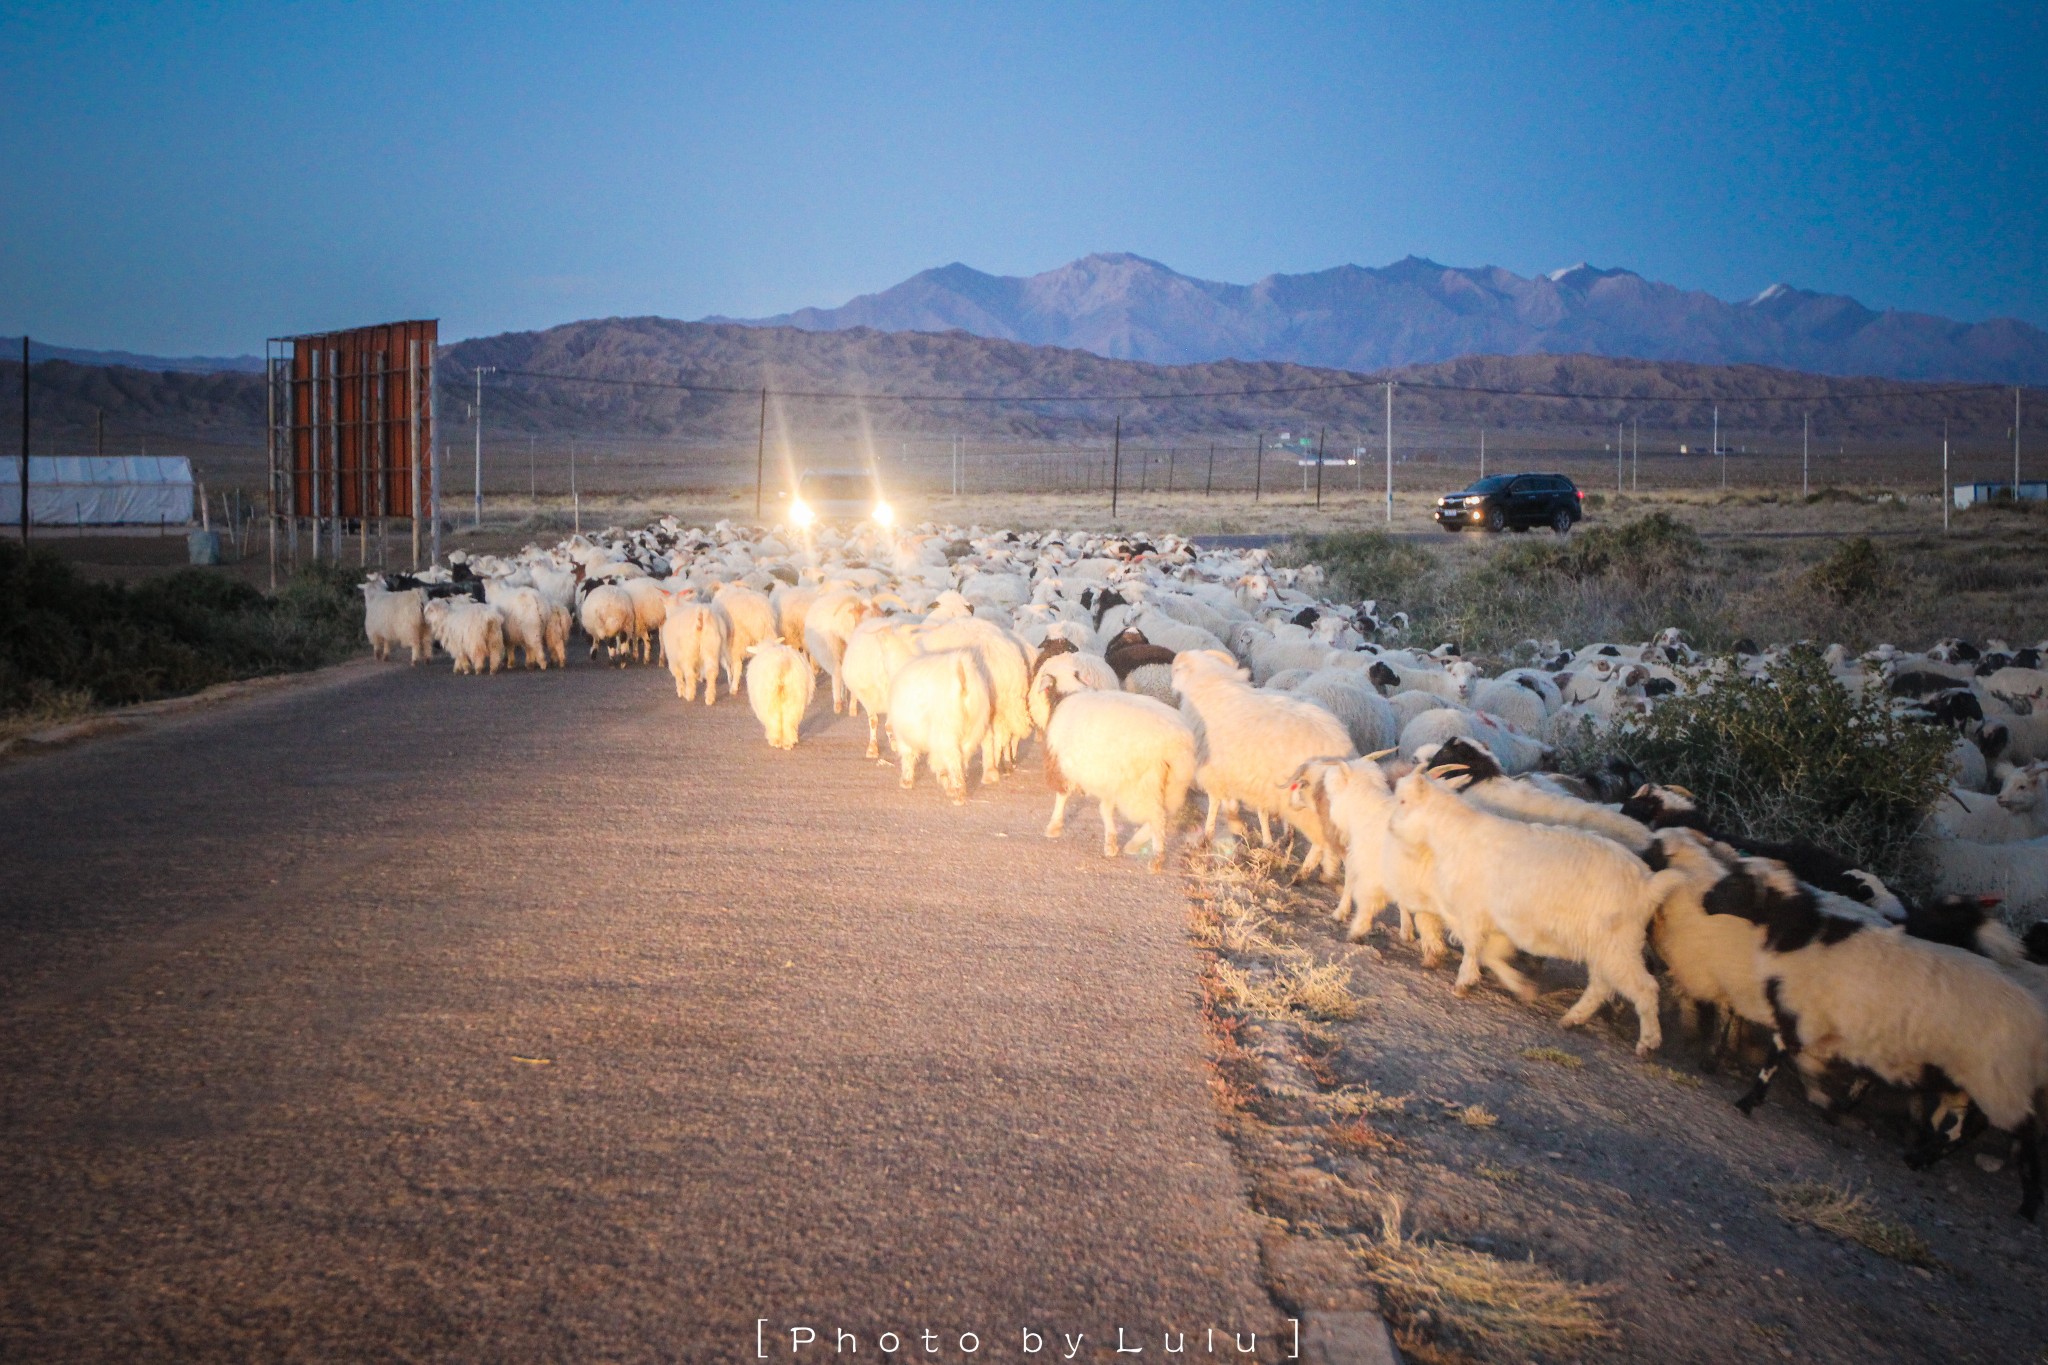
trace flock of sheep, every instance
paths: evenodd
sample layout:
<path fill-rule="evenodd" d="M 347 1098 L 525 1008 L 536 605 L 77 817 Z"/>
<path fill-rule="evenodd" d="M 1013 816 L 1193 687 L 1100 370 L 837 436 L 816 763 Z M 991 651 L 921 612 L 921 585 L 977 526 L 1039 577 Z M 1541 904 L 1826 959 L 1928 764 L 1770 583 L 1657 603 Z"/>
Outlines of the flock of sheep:
<path fill-rule="evenodd" d="M 2048 683 L 2039 651 L 1945 641 L 1923 654 L 1827 652 L 1843 687 L 1883 687 L 1903 711 L 1954 731 L 1953 788 L 1927 829 L 1944 894 L 1910 901 L 1823 848 L 1766 845 L 1709 827 L 1683 789 L 1656 786 L 1619 759 L 1577 777 L 1551 772 L 1554 740 L 1644 712 L 1700 668 L 1766 669 L 1770 651 L 1704 662 L 1674 630 L 1643 644 L 1527 642 L 1537 664 L 1491 675 L 1448 645 L 1426 652 L 1378 642 L 1401 618 L 1321 599 L 1318 571 L 1275 566 L 1266 552 L 1201 549 L 1182 539 L 920 528 L 798 535 L 664 521 L 648 527 L 368 581 L 365 627 L 380 659 L 401 644 L 419 661 L 440 646 L 461 673 L 564 664 L 572 623 L 588 638 L 590 657 L 665 663 L 683 700 L 745 692 L 771 746 L 796 746 L 822 673 L 834 711 L 866 716 L 870 759 L 888 742 L 908 789 L 927 765 L 952 801 L 1013 771 L 1021 748 L 1036 737 L 1055 802 L 1046 835 L 1057 838 L 1074 794 L 1098 801 L 1107 857 L 1148 848 L 1155 873 L 1192 789 L 1206 797 L 1203 839 L 1255 817 L 1265 839 L 1301 840 L 1298 875 L 1343 881 L 1338 911 L 1358 939 L 1389 906 L 1432 967 L 1459 944 L 1458 994 L 1488 973 L 1525 1001 L 1536 989 L 1513 963 L 1518 952 L 1583 964 L 1589 984 L 1561 1022 L 1580 1026 L 1616 995 L 1636 1009 L 1639 1054 L 1662 1044 L 1652 950 L 1687 1022 L 1705 1024 L 1711 1061 L 1747 1022 L 1771 1039 L 1745 1113 L 1788 1061 L 1831 1113 L 1880 1082 L 1911 1091 L 1918 1124 L 1907 1159 L 1930 1163 L 1988 1124 L 2015 1140 L 2027 1218 L 2041 1203 L 2039 1132 L 2048 1110 L 2048 925 L 2016 937 L 1995 909 L 2037 914 L 2048 898 Z"/>

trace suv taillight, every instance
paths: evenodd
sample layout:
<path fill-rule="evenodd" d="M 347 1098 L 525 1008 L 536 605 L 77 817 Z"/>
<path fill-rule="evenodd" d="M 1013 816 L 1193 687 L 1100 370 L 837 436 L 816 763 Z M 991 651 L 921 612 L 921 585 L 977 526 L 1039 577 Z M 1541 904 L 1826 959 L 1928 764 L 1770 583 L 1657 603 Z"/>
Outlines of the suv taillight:
<path fill-rule="evenodd" d="M 1575 490 L 1576 497 L 1582 502 L 1585 496 L 1582 490 Z"/>

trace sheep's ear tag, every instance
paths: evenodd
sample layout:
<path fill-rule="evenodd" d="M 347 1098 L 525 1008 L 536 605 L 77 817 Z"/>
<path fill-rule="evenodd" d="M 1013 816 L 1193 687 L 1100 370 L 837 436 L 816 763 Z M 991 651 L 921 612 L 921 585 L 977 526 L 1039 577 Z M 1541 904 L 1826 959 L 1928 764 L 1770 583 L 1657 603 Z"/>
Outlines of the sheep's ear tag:
<path fill-rule="evenodd" d="M 1985 894 L 1977 897 L 1977 902 L 1980 907 L 1988 910 L 1994 908 L 2002 903 L 2003 897 L 1998 895 Z"/>

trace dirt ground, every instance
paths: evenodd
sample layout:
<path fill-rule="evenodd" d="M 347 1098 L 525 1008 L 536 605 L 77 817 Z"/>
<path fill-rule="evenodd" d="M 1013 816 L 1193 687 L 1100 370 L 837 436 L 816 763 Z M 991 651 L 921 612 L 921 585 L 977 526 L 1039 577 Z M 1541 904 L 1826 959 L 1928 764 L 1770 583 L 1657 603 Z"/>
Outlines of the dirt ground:
<path fill-rule="evenodd" d="M 1668 1010 L 1665 1047 L 1652 1064 L 1633 1057 L 1634 1016 L 1610 1011 L 1577 1034 L 1555 1022 L 1584 982 L 1577 969 L 1548 966 L 1541 1002 L 1527 1007 L 1487 984 L 1462 1001 L 1451 995 L 1452 963 L 1430 972 L 1387 922 L 1362 945 L 1348 945 L 1328 915 L 1332 892 L 1283 888 L 1245 859 L 1191 858 L 1194 938 L 1212 951 L 1211 1014 L 1222 1094 L 1258 1210 L 1302 1236 L 1321 1232 L 1366 1263 L 1411 1360 L 1511 1359 L 1720 1362 L 1735 1360 L 2008 1362 L 2048 1358 L 2048 1239 L 2016 1217 L 2018 1178 L 1995 1135 L 1923 1174 L 1901 1161 L 1902 1111 L 1876 1100 L 1831 1128 L 1784 1077 L 1753 1120 L 1734 1109 L 1747 1069 L 1708 1076 Z M 1590 1315 L 1561 1312 L 1547 1335 L 1531 1292 L 1508 1308 L 1403 1294 L 1393 1270 L 1462 1254 L 1494 1274 L 1533 1268 L 1562 1295 L 1583 1286 Z M 1830 1190 L 1864 1197 L 1847 1225 L 1890 1256 L 1789 1213 Z M 1321 992 L 1302 989 L 1284 1004 L 1230 987 L 1322 968 Z M 1406 1250 L 1389 1260 L 1385 1227 L 1397 1200 Z M 1348 973 L 1348 1001 L 1326 990 Z"/>

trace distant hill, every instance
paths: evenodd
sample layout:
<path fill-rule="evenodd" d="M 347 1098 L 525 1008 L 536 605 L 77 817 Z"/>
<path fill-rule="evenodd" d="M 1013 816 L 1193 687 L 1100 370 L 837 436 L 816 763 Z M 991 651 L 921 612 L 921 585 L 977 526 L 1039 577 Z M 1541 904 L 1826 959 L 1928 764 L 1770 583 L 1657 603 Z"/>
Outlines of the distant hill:
<path fill-rule="evenodd" d="M 1097 254 L 1031 277 L 996 276 L 955 262 L 834 308 L 807 308 L 754 323 L 831 332 L 864 326 L 890 332 L 964 330 L 978 336 L 1081 349 L 1108 357 L 1175 365 L 1235 359 L 1371 371 L 1479 355 L 1578 354 L 1716 365 L 1761 365 L 1824 374 L 2048 384 L 2048 332 L 2012 318 L 1966 323 L 1919 313 L 1871 310 L 1853 299 L 1776 285 L 1737 303 L 1648 280 L 1626 269 L 1598 269 L 1583 264 L 1527 279 L 1499 267 L 1456 268 L 1413 256 L 1380 269 L 1350 265 L 1237 285 L 1195 279 L 1133 254 Z"/>
<path fill-rule="evenodd" d="M 262 374 L 263 358 L 254 355 L 165 357 L 122 351 L 104 351 L 53 346 L 30 339 L 30 361 L 62 360 L 88 366 L 121 367 L 157 372 L 201 373 L 232 372 Z M 0 356 L 18 360 L 22 337 L 0 337 Z"/>
<path fill-rule="evenodd" d="M 691 382 L 787 390 L 1019 396 L 994 403 L 886 402 L 865 405 L 796 399 L 777 403 L 778 419 L 804 430 L 890 430 L 1056 439 L 1103 432 L 1120 412 L 1125 432 L 1165 435 L 1258 431 L 1317 422 L 1354 432 L 1381 428 L 1384 399 L 1376 384 L 1311 392 L 1244 393 L 1366 381 L 1380 376 L 1279 362 L 1222 361 L 1169 366 L 953 332 L 817 331 L 644 318 L 588 321 L 461 342 L 442 350 L 451 378 L 478 365 L 617 381 Z M 1851 429 L 1871 439 L 1926 435 L 1947 419 L 1958 430 L 2004 431 L 2010 415 L 2010 394 L 1918 395 L 1895 381 L 1818 376 L 1756 366 L 1729 367 L 1571 355 L 1476 356 L 1382 372 L 1398 382 L 1398 422 L 1443 425 L 1600 432 L 1625 411 L 1614 398 L 1648 399 L 1625 409 L 1646 430 L 1705 430 L 1719 401 L 1724 428 L 1796 433 L 1808 407 L 1838 435 Z M 493 424 L 536 433 L 605 430 L 663 436 L 751 431 L 758 411 L 754 394 L 723 395 L 503 377 L 486 381 L 486 406 Z M 1085 395 L 1221 393 L 1209 399 L 1038 403 L 1022 396 L 1046 393 Z M 1558 399 L 1437 391 L 1424 384 L 1593 395 Z M 1867 395 L 1889 396 L 1850 402 L 1786 403 L 1799 395 Z"/>
<path fill-rule="evenodd" d="M 775 400 L 771 421 L 793 433 L 921 433 L 1045 441 L 1100 439 L 1120 414 L 1126 435 L 1197 438 L 1330 428 L 1335 440 L 1382 431 L 1384 399 L 1376 376 L 1276 362 L 1222 361 L 1172 367 L 953 332 L 813 331 L 644 317 L 582 321 L 540 331 L 478 338 L 442 348 L 440 403 L 444 439 L 467 438 L 472 366 L 496 366 L 485 386 L 486 438 L 621 437 L 751 445 L 759 412 L 758 389 L 993 397 L 994 402 Z M 1704 440 L 1716 402 L 1723 432 L 1798 438 L 1801 412 L 1812 411 L 1818 433 L 1833 441 L 1927 441 L 1947 420 L 1956 435 L 2003 441 L 2012 408 L 2009 393 L 1932 394 L 1892 381 L 1824 377 L 1756 366 L 1728 367 L 1583 356 L 1476 356 L 1386 372 L 1397 382 L 1397 426 L 1415 435 L 1480 427 L 1597 443 L 1623 415 L 1640 422 L 1645 439 Z M 260 471 L 266 403 L 259 374 L 188 374 L 52 360 L 35 365 L 34 437 L 42 450 L 89 451 L 97 415 L 105 413 L 109 452 L 192 453 Z M 0 414 L 17 412 L 21 366 L 0 361 Z M 736 395 L 639 386 L 624 380 L 728 386 Z M 1490 388 L 1576 395 L 1550 398 L 1479 392 Z M 571 376 L 596 383 L 520 377 L 507 370 Z M 1046 393 L 1087 397 L 1088 402 L 1033 401 Z M 2043 394 L 2032 393 L 2027 411 L 2040 414 Z M 1168 394 L 1213 395 L 1170 402 Z"/>

